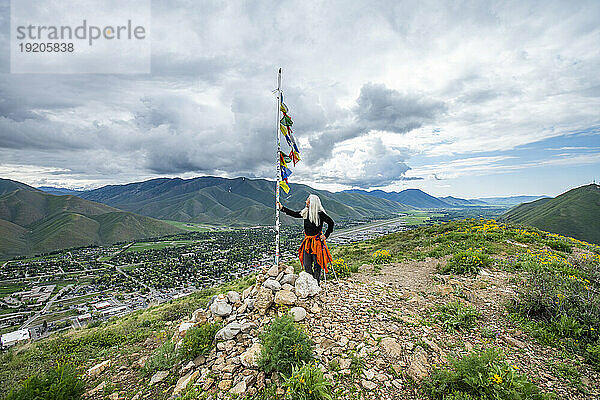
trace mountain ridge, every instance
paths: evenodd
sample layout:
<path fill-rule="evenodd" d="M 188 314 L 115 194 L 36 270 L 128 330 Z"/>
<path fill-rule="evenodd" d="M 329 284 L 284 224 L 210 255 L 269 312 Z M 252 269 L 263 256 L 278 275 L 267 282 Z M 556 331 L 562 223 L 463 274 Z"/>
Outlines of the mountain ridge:
<path fill-rule="evenodd" d="M 533 226 L 537 228 L 567 236 L 571 236 L 578 239 L 600 244 L 600 185 L 589 184 L 568 191 L 554 198 L 548 198 L 540 199 L 511 208 L 501 217 L 503 221 Z"/>
<path fill-rule="evenodd" d="M 136 240 L 181 232 L 182 230 L 164 222 L 79 198 L 71 195 L 57 196 L 29 187 L 30 189 L 20 188 L 11 192 L 0 195 L 0 235 L 3 239 L 0 243 L 0 259 L 26 255 L 38 254 L 68 248 L 95 245 L 105 245 L 117 242 Z"/>
<path fill-rule="evenodd" d="M 234 225 L 242 223 L 261 224 L 272 224 L 274 215 L 273 206 L 275 199 L 273 181 L 241 177 L 232 179 L 216 177 L 199 177 L 191 179 L 171 178 L 160 178 L 123 185 L 110 185 L 83 193 L 79 196 L 86 199 L 103 203 L 121 209 L 161 219 L 189 222 L 227 224 Z M 381 216 L 412 209 L 412 207 L 386 199 L 374 201 L 369 197 L 359 196 L 314 189 L 304 184 L 290 184 L 290 194 L 282 193 L 282 202 L 291 208 L 301 208 L 308 194 L 316 194 L 320 196 L 324 207 L 334 219 L 344 217 L 361 219 L 366 217 Z M 284 216 L 284 221 L 290 222 L 289 217 Z"/>

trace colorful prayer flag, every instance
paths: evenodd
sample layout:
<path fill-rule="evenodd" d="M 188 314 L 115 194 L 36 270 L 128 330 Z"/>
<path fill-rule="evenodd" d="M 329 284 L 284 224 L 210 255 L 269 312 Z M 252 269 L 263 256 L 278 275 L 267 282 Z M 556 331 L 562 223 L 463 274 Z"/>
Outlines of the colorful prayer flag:
<path fill-rule="evenodd" d="M 280 151 L 279 153 L 279 157 L 280 161 L 282 159 L 287 163 L 292 162 L 292 158 L 286 154 L 282 151 Z"/>
<path fill-rule="evenodd" d="M 289 193 L 290 189 L 288 185 L 285 181 L 280 181 L 279 184 L 280 186 L 285 192 L 287 194 Z"/>
<path fill-rule="evenodd" d="M 289 146 L 293 148 L 294 144 L 292 141 L 292 140 L 289 135 L 285 135 L 285 138 Z"/>
<path fill-rule="evenodd" d="M 293 172 L 286 167 L 282 166 L 281 167 L 281 174 L 282 180 L 287 180 L 288 178 L 292 173 Z"/>
<path fill-rule="evenodd" d="M 292 126 L 293 124 L 293 122 L 291 118 L 286 114 L 284 114 L 280 121 L 281 124 L 285 126 Z"/>
<path fill-rule="evenodd" d="M 292 127 L 293 123 L 291 117 L 287 114 L 289 110 L 283 101 L 283 94 L 280 92 L 280 111 L 282 112 L 283 116 L 280 121 L 279 129 L 284 136 L 288 145 L 291 149 L 289 156 L 279 150 L 279 156 L 281 176 L 282 181 L 280 183 L 280 187 L 287 193 L 289 193 L 288 178 L 293 172 L 288 167 L 288 163 L 293 163 L 294 167 L 300 160 L 299 150 L 295 139 L 293 135 Z"/>
<path fill-rule="evenodd" d="M 300 158 L 299 153 L 293 150 L 291 150 L 289 156 L 293 162 L 293 163 L 295 167 L 296 163 L 300 161 Z"/>

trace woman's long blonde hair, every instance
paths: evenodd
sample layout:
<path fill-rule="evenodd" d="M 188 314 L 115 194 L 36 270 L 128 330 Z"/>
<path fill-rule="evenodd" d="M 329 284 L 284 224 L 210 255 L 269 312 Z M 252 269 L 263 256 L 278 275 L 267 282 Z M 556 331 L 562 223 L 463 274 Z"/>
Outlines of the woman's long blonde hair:
<path fill-rule="evenodd" d="M 310 194 L 308 198 L 309 202 L 309 207 L 305 207 L 304 209 L 300 211 L 301 216 L 305 219 L 309 219 L 313 223 L 318 226 L 320 222 L 319 211 L 325 211 L 318 196 L 314 194 Z"/>

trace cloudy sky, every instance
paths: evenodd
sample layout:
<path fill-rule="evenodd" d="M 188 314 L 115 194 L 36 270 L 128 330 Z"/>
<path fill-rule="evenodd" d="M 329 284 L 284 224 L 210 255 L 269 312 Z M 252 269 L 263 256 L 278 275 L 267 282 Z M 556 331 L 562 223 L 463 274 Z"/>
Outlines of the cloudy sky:
<path fill-rule="evenodd" d="M 596 1 L 484 1 L 460 2 L 396 1 L 152 1 L 151 74 L 10 74 L 10 1 L 0 1 L 0 176 L 31 184 L 83 188 L 136 181 L 162 176 L 187 178 L 204 175 L 274 178 L 276 123 L 274 90 L 277 67 L 283 67 L 283 88 L 303 158 L 289 180 L 332 190 L 355 188 L 394 190 L 418 187 L 432 194 L 468 197 L 527 194 L 556 195 L 572 187 L 600 180 L 600 2 Z"/>

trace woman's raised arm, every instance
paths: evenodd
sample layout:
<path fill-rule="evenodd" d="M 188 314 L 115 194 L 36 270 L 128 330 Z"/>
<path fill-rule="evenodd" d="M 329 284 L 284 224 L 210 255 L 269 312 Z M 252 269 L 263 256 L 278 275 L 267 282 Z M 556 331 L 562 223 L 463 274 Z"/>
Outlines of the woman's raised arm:
<path fill-rule="evenodd" d="M 280 203 L 277 204 L 280 206 L 281 211 L 290 216 L 296 218 L 302 218 L 300 212 L 291 210 L 287 208 Z"/>

